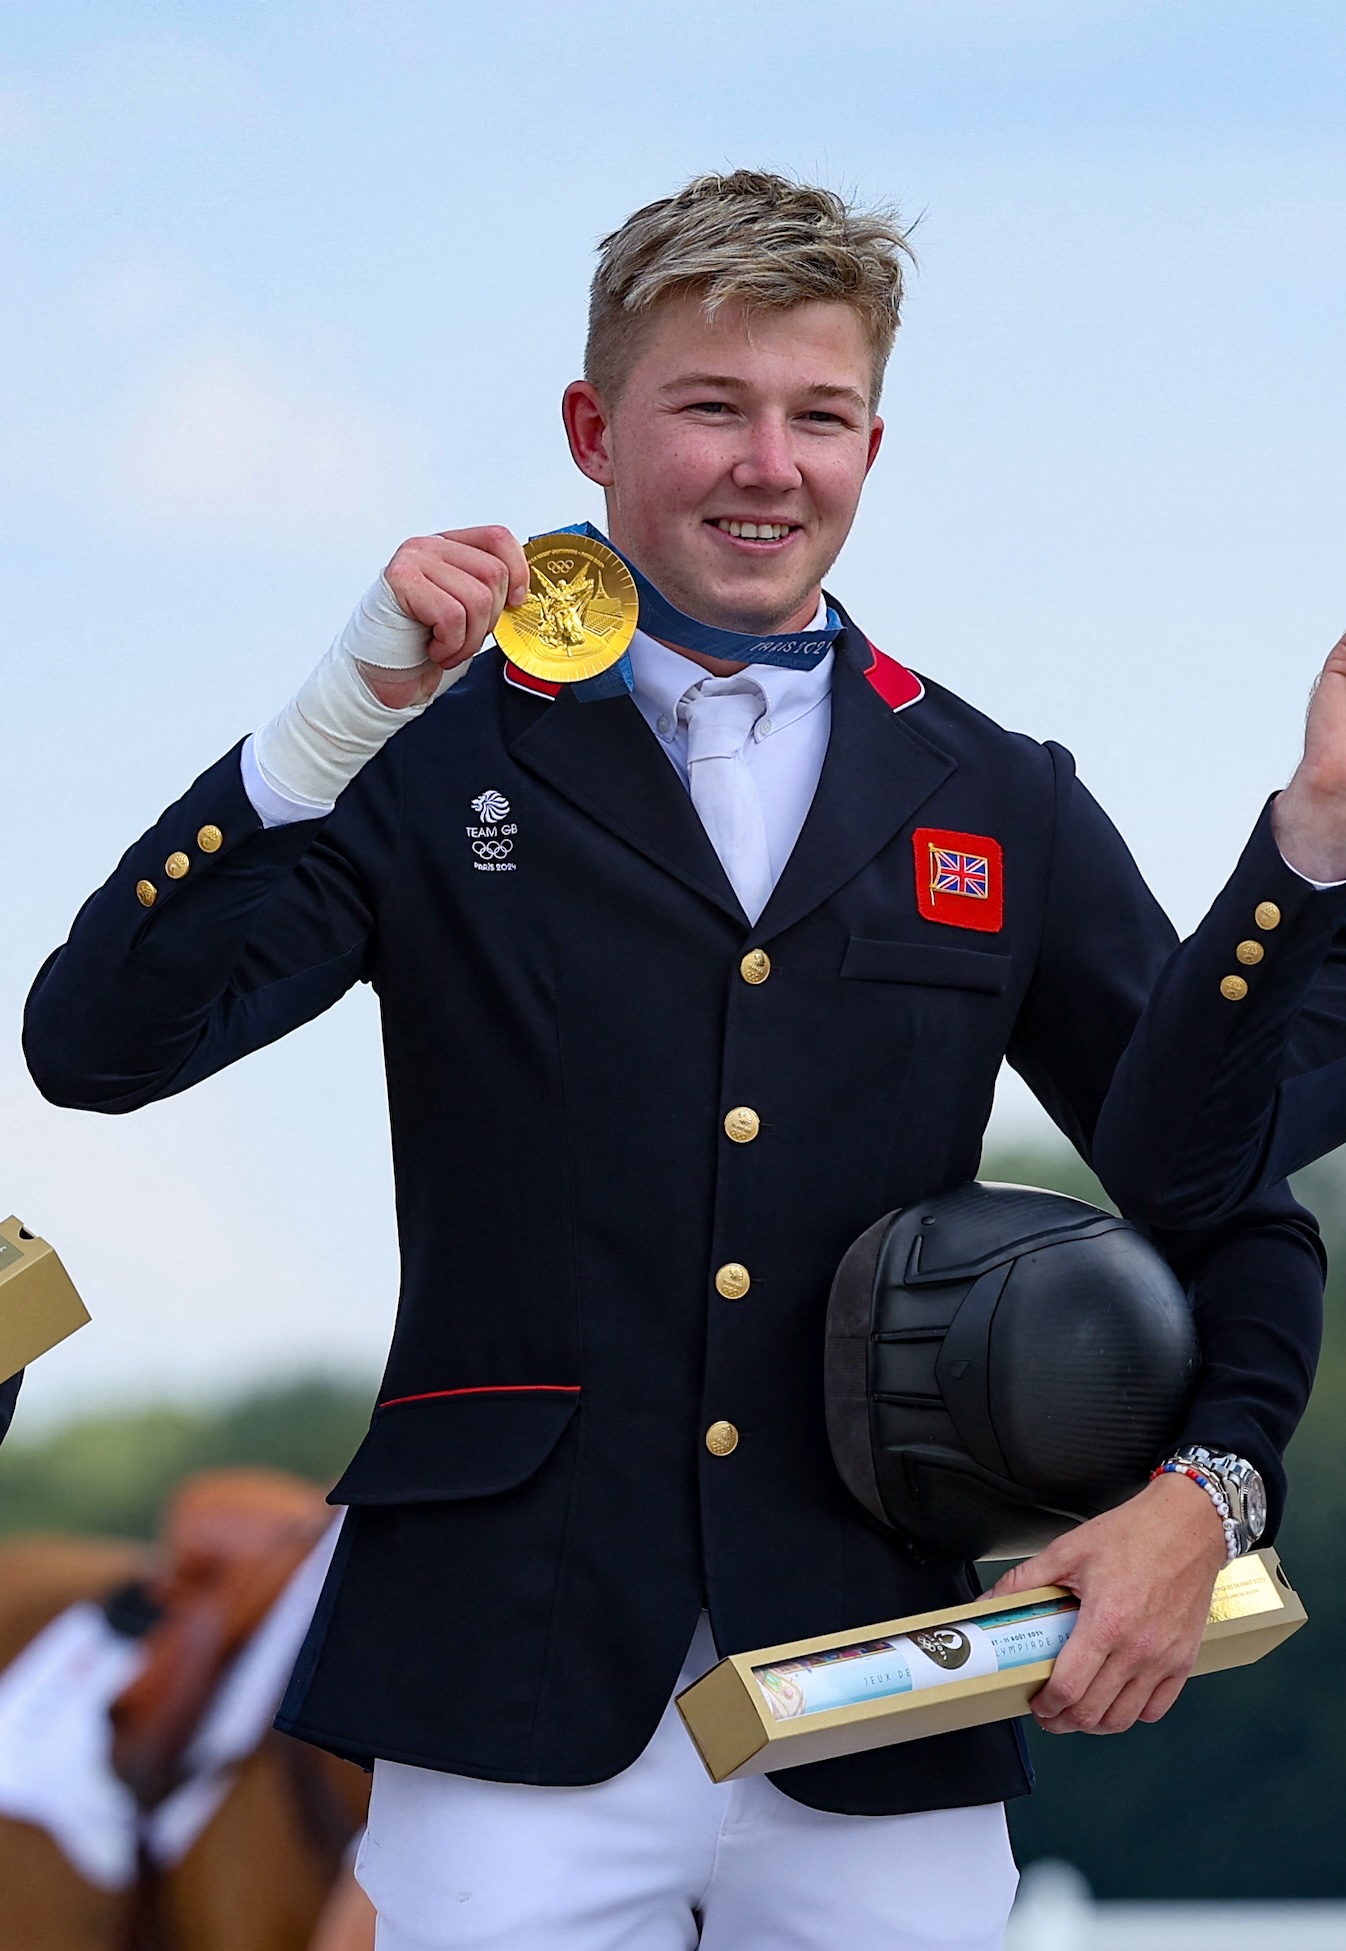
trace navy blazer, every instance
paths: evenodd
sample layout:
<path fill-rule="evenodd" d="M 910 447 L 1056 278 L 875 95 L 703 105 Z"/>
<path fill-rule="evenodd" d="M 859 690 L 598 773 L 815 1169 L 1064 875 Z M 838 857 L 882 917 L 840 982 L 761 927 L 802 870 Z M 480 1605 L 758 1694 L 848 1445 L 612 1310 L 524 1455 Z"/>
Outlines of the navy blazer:
<path fill-rule="evenodd" d="M 576 1784 L 609 1778 L 637 1758 L 664 1710 L 702 1606 L 725 1653 L 964 1601 L 976 1590 L 971 1566 L 909 1547 L 847 1495 L 829 1454 L 822 1396 L 824 1308 L 841 1253 L 878 1215 L 974 1176 L 1000 1064 L 1007 1054 L 1086 1153 L 1109 1080 L 1174 937 L 1117 834 L 1075 777 L 1068 753 L 1013 734 L 882 657 L 848 621 L 838 642 L 830 743 L 812 808 L 765 912 L 750 927 L 676 772 L 629 697 L 582 703 L 512 673 L 495 650 L 367 766 L 327 820 L 263 831 L 229 752 L 134 845 L 39 975 L 27 1009 L 26 1049 L 35 1079 L 55 1102 L 120 1113 L 179 1091 L 315 1016 L 361 979 L 380 994 L 403 1272 L 397 1324 L 370 1432 L 332 1496 L 351 1511 L 279 1725 L 332 1751 L 511 1781 Z M 1313 1222 L 1279 1189 L 1211 1235 L 1169 1243 L 1192 1290 L 1207 1363 L 1184 1435 L 1252 1456 L 1279 1497 L 1279 1456 L 1305 1403 L 1317 1344 L 1322 1272 Z M 1018 1731 L 1002 1724 L 782 1773 L 781 1789 L 824 1810 L 882 1813 L 1000 1800 L 1029 1786 Z M 732 1143 L 723 1121 L 739 1105 L 759 1113 L 758 1137 Z M 724 1418 L 740 1433 L 731 1455 L 710 1454 L 704 1433 Z M 714 1278 L 728 1262 L 747 1268 L 748 1292 L 727 1299 Z M 931 892 L 935 844 L 954 892 Z"/>
<path fill-rule="evenodd" d="M 1282 860 L 1273 835 L 1269 802 L 1233 874 L 1197 931 L 1169 958 L 1123 1059 L 1096 1135 L 1096 1163 L 1129 1213 L 1162 1226 L 1200 1226 L 1219 1221 L 1246 1199 L 1346 1142 L 1346 887 L 1317 892 Z"/>

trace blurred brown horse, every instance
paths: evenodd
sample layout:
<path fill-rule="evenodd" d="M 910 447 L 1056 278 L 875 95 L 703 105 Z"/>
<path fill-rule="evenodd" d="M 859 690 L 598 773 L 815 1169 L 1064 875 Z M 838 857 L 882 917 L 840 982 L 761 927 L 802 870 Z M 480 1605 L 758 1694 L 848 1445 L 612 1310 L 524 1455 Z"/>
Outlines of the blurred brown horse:
<path fill-rule="evenodd" d="M 0 1545 L 0 1667 L 6 1664 L 66 1607 L 129 1588 L 152 1621 L 143 1636 L 144 1666 L 112 1708 L 114 1767 L 147 1812 L 178 1786 L 186 1747 L 223 1673 L 249 1639 L 332 1518 L 318 1487 L 277 1471 L 233 1470 L 207 1473 L 186 1482 L 169 1506 L 161 1542 L 154 1547 L 92 1539 L 32 1538 Z M 240 1767 L 219 1809 L 177 1865 L 159 1872 L 145 1862 L 136 1888 L 108 1893 L 83 1879 L 44 1830 L 0 1817 L 0 1951 L 307 1951 L 338 1877 L 343 1851 L 364 1820 L 368 1783 L 358 1768 L 269 1731 Z"/>

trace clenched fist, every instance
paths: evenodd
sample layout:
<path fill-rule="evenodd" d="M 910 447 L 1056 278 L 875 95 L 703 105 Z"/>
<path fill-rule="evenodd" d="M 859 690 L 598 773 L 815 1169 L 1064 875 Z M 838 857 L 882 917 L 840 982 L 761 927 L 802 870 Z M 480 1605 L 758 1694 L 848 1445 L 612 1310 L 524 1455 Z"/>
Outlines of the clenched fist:
<path fill-rule="evenodd" d="M 395 670 L 360 661 L 361 676 L 382 704 L 397 709 L 420 703 L 434 693 L 442 673 L 476 655 L 506 604 L 519 605 L 528 593 L 529 572 L 520 542 L 505 526 L 493 525 L 409 539 L 396 551 L 383 574 L 400 608 L 429 632 L 425 664 L 418 670 Z"/>

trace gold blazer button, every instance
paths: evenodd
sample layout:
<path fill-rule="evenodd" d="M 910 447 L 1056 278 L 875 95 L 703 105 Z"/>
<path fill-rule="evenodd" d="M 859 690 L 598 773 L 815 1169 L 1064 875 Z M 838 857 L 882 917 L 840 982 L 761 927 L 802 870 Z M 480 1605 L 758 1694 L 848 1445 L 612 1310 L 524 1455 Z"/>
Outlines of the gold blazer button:
<path fill-rule="evenodd" d="M 706 1432 L 705 1441 L 708 1452 L 717 1457 L 723 1457 L 732 1453 L 738 1445 L 739 1433 L 732 1421 L 720 1420 L 712 1424 Z"/>
<path fill-rule="evenodd" d="M 746 1267 L 740 1263 L 730 1263 L 723 1264 L 716 1272 L 714 1282 L 716 1289 L 721 1296 L 731 1300 L 741 1298 L 748 1293 L 751 1283 L 750 1275 Z"/>

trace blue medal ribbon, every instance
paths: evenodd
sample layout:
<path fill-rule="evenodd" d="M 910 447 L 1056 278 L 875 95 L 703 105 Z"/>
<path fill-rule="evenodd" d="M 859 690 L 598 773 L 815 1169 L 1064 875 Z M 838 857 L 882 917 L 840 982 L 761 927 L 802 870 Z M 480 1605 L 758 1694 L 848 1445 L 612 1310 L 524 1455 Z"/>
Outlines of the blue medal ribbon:
<path fill-rule="evenodd" d="M 650 636 L 685 650 L 734 662 L 804 670 L 815 668 L 830 650 L 843 625 L 829 606 L 826 625 L 819 630 L 755 636 L 709 625 L 687 615 L 671 604 L 643 573 L 592 524 L 584 522 L 547 532 L 579 534 L 600 542 L 622 558 L 634 579 L 639 599 L 639 628 Z M 634 680 L 629 653 L 624 653 L 620 660 L 604 672 L 569 687 L 579 701 L 592 701 L 634 691 Z"/>

